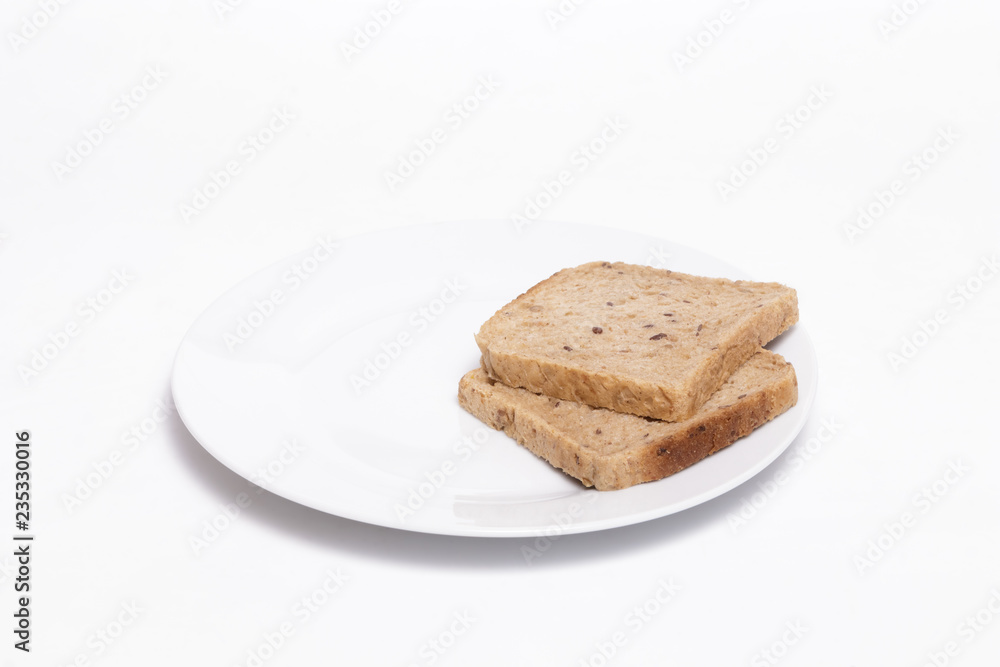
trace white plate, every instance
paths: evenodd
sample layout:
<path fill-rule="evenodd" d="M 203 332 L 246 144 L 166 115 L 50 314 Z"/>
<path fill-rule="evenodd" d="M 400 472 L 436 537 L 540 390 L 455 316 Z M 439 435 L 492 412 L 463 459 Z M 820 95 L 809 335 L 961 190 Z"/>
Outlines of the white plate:
<path fill-rule="evenodd" d="M 325 512 L 373 524 L 428 533 L 479 536 L 529 536 L 586 532 L 631 524 L 677 512 L 722 494 L 749 479 L 781 454 L 803 426 L 815 391 L 817 368 L 812 343 L 799 324 L 768 346 L 795 365 L 800 392 L 797 406 L 732 446 L 669 478 L 619 491 L 596 493 L 548 465 L 501 433 L 488 428 L 458 407 L 457 380 L 480 361 L 472 333 L 503 304 L 561 268 L 596 260 L 643 263 L 701 275 L 748 279 L 742 272 L 697 250 L 632 233 L 576 224 L 537 222 L 519 233 L 509 221 L 444 223 L 369 234 L 342 240 L 332 254 L 323 242 L 252 276 L 214 302 L 189 330 L 176 357 L 172 386 L 178 412 L 195 438 L 225 466 L 276 494 Z"/>

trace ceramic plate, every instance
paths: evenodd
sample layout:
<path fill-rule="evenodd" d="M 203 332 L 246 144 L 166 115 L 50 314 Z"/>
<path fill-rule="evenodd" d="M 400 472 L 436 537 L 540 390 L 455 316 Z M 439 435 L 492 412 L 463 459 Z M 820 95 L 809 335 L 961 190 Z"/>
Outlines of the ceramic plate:
<path fill-rule="evenodd" d="M 322 237 L 301 253 L 254 274 L 214 302 L 191 327 L 178 350 L 172 384 L 177 410 L 193 435 L 217 459 L 237 473 L 276 494 L 318 510 L 372 524 L 428 533 L 475 536 L 529 536 L 586 532 L 632 524 L 677 512 L 722 494 L 757 474 L 784 451 L 803 427 L 816 387 L 817 365 L 810 338 L 799 323 L 767 347 L 793 363 L 800 384 L 798 405 L 732 446 L 669 478 L 614 492 L 595 492 L 548 465 L 501 433 L 490 429 L 458 407 L 458 379 L 480 361 L 473 334 L 502 305 L 559 269 L 597 260 L 639 263 L 701 275 L 745 279 L 751 277 L 705 253 L 660 239 L 600 227 L 540 221 L 518 231 L 513 223 L 472 221 L 416 226 L 333 241 Z"/>

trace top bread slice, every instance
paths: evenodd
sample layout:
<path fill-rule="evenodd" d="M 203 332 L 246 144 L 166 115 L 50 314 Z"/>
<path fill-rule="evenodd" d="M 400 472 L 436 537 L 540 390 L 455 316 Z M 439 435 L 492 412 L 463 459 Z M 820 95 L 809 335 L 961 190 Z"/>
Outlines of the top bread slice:
<path fill-rule="evenodd" d="M 798 320 L 796 291 L 780 284 L 699 277 L 672 271 L 624 263 L 594 262 L 556 272 L 496 312 L 475 336 L 482 355 L 482 368 L 489 376 L 510 386 L 610 410 L 667 421 L 690 419 L 729 376 L 763 346 Z"/>
<path fill-rule="evenodd" d="M 793 406 L 797 399 L 797 383 L 793 366 L 776 354 L 762 349 L 738 369 L 692 418 L 681 422 L 663 422 L 553 398 L 506 386 L 477 369 L 466 374 L 459 383 L 459 404 L 490 427 L 503 431 L 538 456 L 589 486 L 601 491 L 620 489 L 672 475 L 729 445 Z"/>

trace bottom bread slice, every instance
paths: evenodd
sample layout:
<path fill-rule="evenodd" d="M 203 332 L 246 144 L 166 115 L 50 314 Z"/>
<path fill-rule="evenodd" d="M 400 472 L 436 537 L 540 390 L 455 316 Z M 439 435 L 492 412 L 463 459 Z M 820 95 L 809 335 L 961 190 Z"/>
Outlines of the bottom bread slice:
<path fill-rule="evenodd" d="M 597 490 L 614 490 L 664 478 L 686 468 L 733 443 L 793 406 L 797 400 L 797 382 L 793 367 L 779 355 L 762 349 L 742 365 L 693 417 L 680 422 L 659 421 L 532 393 L 524 389 L 509 387 L 491 378 L 480 368 L 466 374 L 459 383 L 459 402 L 462 407 L 492 428 L 502 431 L 549 463 Z"/>

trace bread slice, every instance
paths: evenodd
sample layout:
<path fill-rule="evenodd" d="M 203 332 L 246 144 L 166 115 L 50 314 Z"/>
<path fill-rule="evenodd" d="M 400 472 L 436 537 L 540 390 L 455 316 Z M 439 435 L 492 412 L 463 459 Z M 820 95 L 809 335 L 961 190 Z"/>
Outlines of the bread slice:
<path fill-rule="evenodd" d="M 467 373 L 459 383 L 459 404 L 493 429 L 501 430 L 550 464 L 598 490 L 613 490 L 663 478 L 688 467 L 734 442 L 793 406 L 797 399 L 797 383 L 794 368 L 779 355 L 762 349 L 735 372 L 693 418 L 680 422 L 667 422 L 595 408 L 579 403 L 536 394 L 501 384 L 479 369 Z"/>
<path fill-rule="evenodd" d="M 557 272 L 501 308 L 475 334 L 486 373 L 507 385 L 558 398 L 660 420 L 676 421 L 690 418 L 738 367 L 759 349 L 798 320 L 796 290 L 778 284 L 699 277 L 671 271 L 622 263 L 594 262 Z"/>

